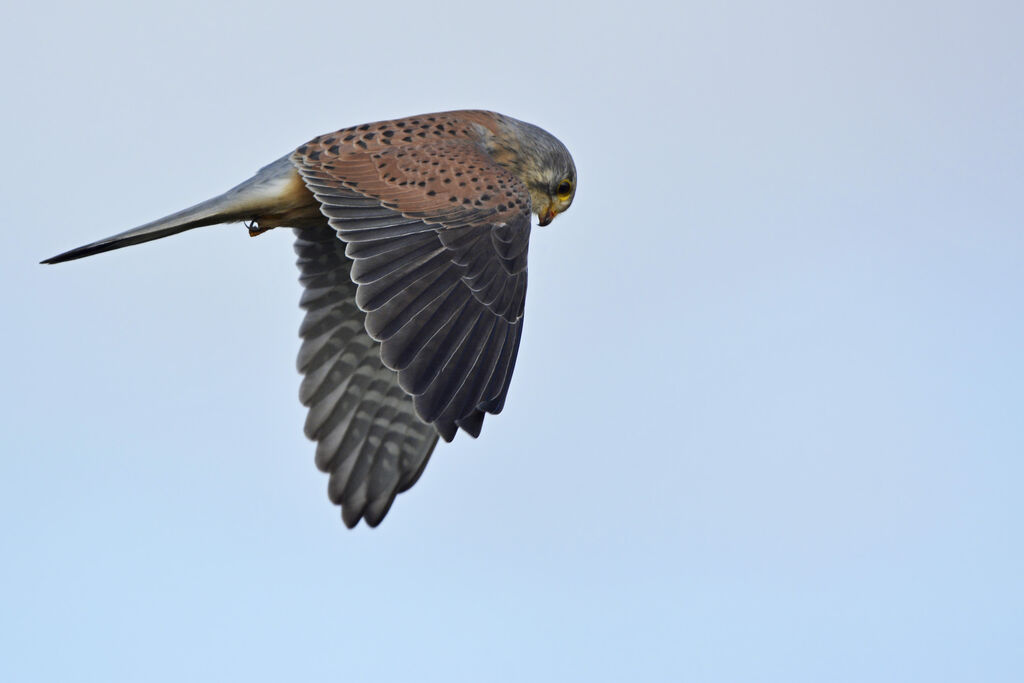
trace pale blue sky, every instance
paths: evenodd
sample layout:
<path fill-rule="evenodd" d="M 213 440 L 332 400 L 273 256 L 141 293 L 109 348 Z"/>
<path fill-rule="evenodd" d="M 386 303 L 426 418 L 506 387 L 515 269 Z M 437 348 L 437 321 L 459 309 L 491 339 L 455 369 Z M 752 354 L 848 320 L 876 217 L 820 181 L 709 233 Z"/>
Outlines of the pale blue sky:
<path fill-rule="evenodd" d="M 1019 681 L 1024 679 L 1024 46 L 1024 6 L 1017 2 L 865 2 L 843 7 L 792 1 L 666 5 L 630 1 L 627 10 L 601 10 L 585 3 L 515 3 L 514 10 L 440 3 L 177 3 L 161 8 L 101 2 L 8 8 L 0 33 L 4 91 L 0 293 L 5 318 L 0 401 L 0 680 L 21 681 L 341 680 L 348 681 Z M 289 232 L 248 239 L 242 227 L 213 228 L 60 266 L 39 267 L 38 260 L 171 212 L 221 191 L 315 135 L 364 121 L 460 107 L 487 107 L 541 125 L 562 139 L 574 154 L 581 182 L 573 209 L 533 235 L 525 337 L 505 413 L 487 421 L 482 438 L 440 445 L 423 477 L 377 529 L 345 530 L 303 436 L 296 370 L 299 288 Z"/>

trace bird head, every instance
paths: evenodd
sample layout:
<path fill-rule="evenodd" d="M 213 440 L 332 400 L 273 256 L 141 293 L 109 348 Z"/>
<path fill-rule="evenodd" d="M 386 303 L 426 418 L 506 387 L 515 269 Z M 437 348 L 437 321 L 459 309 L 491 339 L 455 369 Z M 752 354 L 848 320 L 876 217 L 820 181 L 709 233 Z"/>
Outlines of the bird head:
<path fill-rule="evenodd" d="M 538 217 L 539 226 L 549 225 L 555 217 L 569 208 L 574 198 L 577 181 L 575 165 L 567 148 L 554 136 L 537 126 L 502 115 L 496 115 L 499 121 L 498 130 L 488 130 L 483 142 L 494 160 L 514 173 L 529 191 L 533 211 Z"/>
<path fill-rule="evenodd" d="M 548 177 L 540 181 L 528 183 L 533 209 L 538 216 L 540 226 L 545 226 L 551 223 L 555 216 L 567 210 L 573 201 L 575 190 L 575 170 L 556 169 L 548 167 Z"/>

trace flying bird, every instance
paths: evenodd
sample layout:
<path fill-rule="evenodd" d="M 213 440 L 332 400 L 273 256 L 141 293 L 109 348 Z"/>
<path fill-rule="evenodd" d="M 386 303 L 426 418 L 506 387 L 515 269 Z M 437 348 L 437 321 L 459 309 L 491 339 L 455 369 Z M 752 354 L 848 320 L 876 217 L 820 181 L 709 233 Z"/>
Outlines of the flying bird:
<path fill-rule="evenodd" d="M 485 414 L 498 414 L 504 406 L 522 334 L 532 212 L 543 227 L 572 204 L 578 177 L 567 147 L 541 128 L 494 112 L 472 110 L 436 113 L 354 126 L 313 139 L 221 195 L 155 221 L 49 258 L 42 263 L 65 262 L 215 224 L 243 222 L 253 237 L 275 227 L 293 227 L 303 293 L 299 304 L 306 312 L 300 328 L 300 400 L 309 409 L 304 433 L 317 443 L 315 463 L 329 475 L 328 494 L 350 529 L 363 519 L 372 527 L 381 522 L 398 494 L 414 485 L 440 437 L 450 442 L 459 430 L 478 437 Z"/>

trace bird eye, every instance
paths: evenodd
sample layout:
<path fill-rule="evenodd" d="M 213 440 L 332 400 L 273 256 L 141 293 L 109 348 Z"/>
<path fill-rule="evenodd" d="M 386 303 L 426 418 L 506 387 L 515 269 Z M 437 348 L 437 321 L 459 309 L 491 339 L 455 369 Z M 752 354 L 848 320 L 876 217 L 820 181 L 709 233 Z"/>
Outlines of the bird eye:
<path fill-rule="evenodd" d="M 563 179 L 559 184 L 556 191 L 560 199 L 568 199 L 569 196 L 572 190 L 572 182 L 568 179 Z"/>

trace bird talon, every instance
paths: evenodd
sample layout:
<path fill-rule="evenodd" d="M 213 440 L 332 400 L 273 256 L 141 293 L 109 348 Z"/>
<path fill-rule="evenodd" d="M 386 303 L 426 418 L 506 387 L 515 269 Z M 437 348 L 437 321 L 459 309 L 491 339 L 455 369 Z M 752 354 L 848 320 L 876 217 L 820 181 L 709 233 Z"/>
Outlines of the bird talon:
<path fill-rule="evenodd" d="M 256 220 L 251 220 L 244 223 L 244 224 L 248 231 L 250 237 L 255 237 L 269 230 L 271 228 L 261 228 L 258 224 Z"/>

